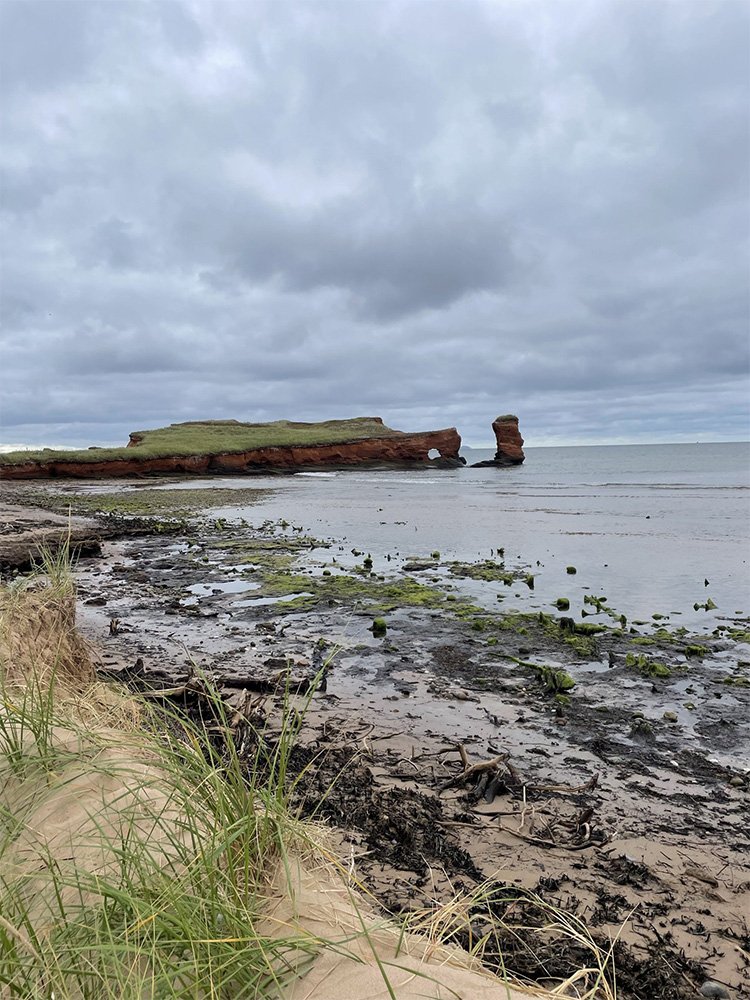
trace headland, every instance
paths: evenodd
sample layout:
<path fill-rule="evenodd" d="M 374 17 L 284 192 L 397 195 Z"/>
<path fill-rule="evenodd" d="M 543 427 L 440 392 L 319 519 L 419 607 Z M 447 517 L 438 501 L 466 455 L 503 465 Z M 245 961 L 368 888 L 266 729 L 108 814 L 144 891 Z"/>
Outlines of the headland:
<path fill-rule="evenodd" d="M 462 439 L 455 428 L 409 433 L 388 428 L 380 417 L 359 417 L 351 419 L 307 423 L 283 420 L 270 423 L 244 423 L 234 420 L 215 420 L 178 423 L 162 428 L 131 433 L 127 446 L 119 448 L 91 448 L 74 451 L 15 451 L 0 456 L 0 479 L 91 478 L 186 474 L 241 475 L 272 471 L 290 472 L 324 468 L 345 468 L 353 466 L 394 467 L 457 467 L 463 464 L 458 455 Z"/>

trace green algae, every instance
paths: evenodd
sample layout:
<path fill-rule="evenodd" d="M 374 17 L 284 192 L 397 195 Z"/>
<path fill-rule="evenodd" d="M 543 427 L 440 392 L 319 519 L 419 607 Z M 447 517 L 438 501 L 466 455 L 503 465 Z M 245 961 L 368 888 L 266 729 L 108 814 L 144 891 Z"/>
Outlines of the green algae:
<path fill-rule="evenodd" d="M 100 514 L 127 517 L 135 516 L 142 517 L 164 515 L 183 516 L 207 509 L 232 506 L 245 506 L 257 501 L 268 492 L 252 489 L 208 488 L 202 489 L 170 489 L 137 488 L 103 493 L 57 493 L 42 490 L 37 496 L 50 509 L 84 515 Z M 219 531 L 227 527 L 227 521 L 220 519 L 213 524 Z"/>
<path fill-rule="evenodd" d="M 576 623 L 575 628 L 576 634 L 580 635 L 589 636 L 609 631 L 608 630 L 606 625 L 588 623 Z"/>
<path fill-rule="evenodd" d="M 702 603 L 695 602 L 692 608 L 696 611 L 702 609 L 707 611 L 714 610 L 718 607 L 717 606 L 710 597 L 706 602 Z"/>
<path fill-rule="evenodd" d="M 500 582 L 509 587 L 518 577 L 504 567 L 504 563 L 497 563 L 491 560 L 486 560 L 482 562 L 471 564 L 456 562 L 450 563 L 449 570 L 452 575 L 488 582 Z"/>
<path fill-rule="evenodd" d="M 334 603 L 360 603 L 375 611 L 386 612 L 401 607 L 414 607 L 437 608 L 444 604 L 445 596 L 441 591 L 408 577 L 385 581 L 369 576 L 342 574 L 317 577 L 283 568 L 268 569 L 263 575 L 262 595 L 281 596 L 305 591 L 312 592 L 313 597 L 306 599 L 308 606 L 323 602 Z"/>
<path fill-rule="evenodd" d="M 387 631 L 387 624 L 384 618 L 377 618 L 373 620 L 371 628 L 374 637 L 378 638 L 386 635 Z"/>
<path fill-rule="evenodd" d="M 575 687 L 575 681 L 568 672 L 563 669 L 547 665 L 526 661 L 514 656 L 509 656 L 508 659 L 522 667 L 536 673 L 538 679 L 544 687 L 546 693 L 558 695 L 571 690 Z"/>
<path fill-rule="evenodd" d="M 750 687 L 750 678 L 742 675 L 729 675 L 723 678 L 723 684 L 732 686 L 743 687 Z"/>
<path fill-rule="evenodd" d="M 636 669 L 643 677 L 664 678 L 670 678 L 673 672 L 663 663 L 652 660 L 643 654 L 635 654 L 630 652 L 626 654 L 626 666 Z"/>
<path fill-rule="evenodd" d="M 573 634 L 565 637 L 563 641 L 568 646 L 576 652 L 579 657 L 586 658 L 591 658 L 595 657 L 597 653 L 597 649 L 595 641 L 592 636 L 584 636 Z"/>

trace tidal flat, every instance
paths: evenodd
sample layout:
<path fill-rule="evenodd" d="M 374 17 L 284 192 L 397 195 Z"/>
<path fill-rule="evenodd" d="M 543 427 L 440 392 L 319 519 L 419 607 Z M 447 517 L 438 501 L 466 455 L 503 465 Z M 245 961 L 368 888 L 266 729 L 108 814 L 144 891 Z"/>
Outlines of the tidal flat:
<path fill-rule="evenodd" d="M 202 671 L 236 704 L 250 692 L 273 714 L 287 697 L 302 698 L 314 688 L 288 774 L 300 813 L 331 822 L 340 853 L 351 856 L 366 887 L 392 912 L 420 911 L 489 880 L 504 887 L 503 906 L 517 914 L 528 907 L 529 891 L 578 918 L 603 947 L 613 945 L 619 997 L 692 997 L 705 980 L 718 981 L 739 997 L 748 985 L 750 693 L 750 623 L 742 614 L 711 620 L 706 630 L 674 624 L 659 614 L 632 622 L 599 591 L 562 593 L 544 609 L 527 609 L 521 597 L 534 589 L 534 561 L 496 549 L 473 562 L 444 557 L 434 548 L 398 561 L 280 519 L 252 524 L 218 514 L 238 496 L 232 490 L 113 489 L 100 482 L 90 488 L 7 484 L 1 499 L 17 509 L 67 511 L 90 518 L 85 532 L 102 535 L 102 556 L 81 559 L 76 569 L 80 628 L 98 652 L 100 674 L 128 679 L 134 686 L 174 688 Z M 527 935 L 510 934 L 485 950 L 485 958 L 538 982 L 563 979 L 579 967 L 581 955 L 568 941 L 536 939 L 531 915 Z M 483 909 L 477 903 L 474 922 L 481 930 Z"/>

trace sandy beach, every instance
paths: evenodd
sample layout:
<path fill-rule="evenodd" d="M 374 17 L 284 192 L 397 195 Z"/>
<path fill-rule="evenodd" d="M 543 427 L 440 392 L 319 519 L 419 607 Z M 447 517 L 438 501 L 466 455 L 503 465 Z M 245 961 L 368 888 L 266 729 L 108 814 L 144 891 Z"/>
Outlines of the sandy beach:
<path fill-rule="evenodd" d="M 383 579 L 368 571 L 331 573 L 336 547 L 287 527 L 231 529 L 203 508 L 177 520 L 155 515 L 134 520 L 109 514 L 73 523 L 80 539 L 103 535 L 101 556 L 81 558 L 76 572 L 80 628 L 94 651 L 100 675 L 127 679 L 136 688 L 181 687 L 205 671 L 233 704 L 252 697 L 273 717 L 288 690 L 307 711 L 294 757 L 295 801 L 302 815 L 332 823 L 339 849 L 383 907 L 394 913 L 421 911 L 488 880 L 502 888 L 502 912 L 526 918 L 527 932 L 496 943 L 496 960 L 536 983 L 565 979 L 583 958 L 577 948 L 544 943 L 538 898 L 581 921 L 600 945 L 612 941 L 619 997 L 690 997 L 708 979 L 740 995 L 748 986 L 748 777 L 744 722 L 748 716 L 748 634 L 672 632 L 660 623 L 630 631 L 617 622 L 569 633 L 564 615 L 490 613 L 430 582 L 435 562 Z M 40 502 L 33 489 L 14 484 L 4 519 L 25 530 L 5 534 L 4 542 L 29 544 L 32 531 L 64 530 L 67 519 L 26 505 Z M 710 732 L 714 754 L 700 752 L 695 739 Z M 385 635 L 372 622 L 386 620 Z"/>

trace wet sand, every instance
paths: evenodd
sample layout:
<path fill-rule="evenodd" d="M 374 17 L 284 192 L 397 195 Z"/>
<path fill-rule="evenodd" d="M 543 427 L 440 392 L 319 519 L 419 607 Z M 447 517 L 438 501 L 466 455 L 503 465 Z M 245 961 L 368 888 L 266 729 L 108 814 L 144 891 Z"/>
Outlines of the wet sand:
<path fill-rule="evenodd" d="M 135 684 L 179 684 L 195 666 L 208 672 L 235 702 L 250 689 L 273 718 L 289 673 L 301 691 L 325 664 L 323 689 L 312 695 L 293 764 L 301 776 L 295 791 L 302 814 L 326 819 L 337 827 L 339 845 L 383 905 L 396 912 L 425 908 L 491 879 L 501 888 L 492 905 L 510 921 L 533 925 L 541 912 L 527 890 L 579 917 L 603 946 L 617 934 L 618 997 L 694 997 L 706 978 L 724 985 L 735 998 L 750 988 L 748 778 L 750 648 L 741 621 L 704 635 L 667 633 L 657 622 L 630 631 L 612 624 L 572 645 L 554 619 L 467 610 L 461 599 L 389 607 L 384 637 L 370 631 L 383 584 L 373 579 L 373 600 L 326 588 L 335 546 L 269 525 L 261 547 L 257 530 L 224 526 L 205 517 L 185 525 L 107 520 L 103 557 L 78 563 L 79 625 L 99 653 L 102 673 L 132 672 Z M 495 943 L 508 967 L 537 981 L 564 978 L 585 959 L 573 946 L 526 929 Z M 631 660 L 665 664 L 670 676 L 645 676 Z M 465 768 L 495 758 L 496 767 L 460 782 Z M 576 686 L 562 691 L 544 667 L 568 674 Z M 410 576 L 429 588 L 423 569 Z M 482 929 L 482 908 L 476 907 L 477 935 Z M 289 573 L 288 592 L 278 582 Z M 307 575 L 308 589 L 295 589 Z"/>

